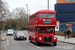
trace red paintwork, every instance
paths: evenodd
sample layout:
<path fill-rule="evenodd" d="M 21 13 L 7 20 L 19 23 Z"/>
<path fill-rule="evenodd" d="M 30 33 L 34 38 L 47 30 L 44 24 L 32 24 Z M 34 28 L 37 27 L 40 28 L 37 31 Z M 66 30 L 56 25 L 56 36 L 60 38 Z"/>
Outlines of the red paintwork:
<path fill-rule="evenodd" d="M 38 15 L 38 18 L 34 18 L 31 20 L 29 20 L 29 26 L 34 25 L 56 25 L 56 16 L 55 14 L 55 18 L 47 18 L 49 17 L 45 18 L 40 18 Z M 56 12 L 52 10 L 41 10 L 37 12 L 30 16 L 30 17 L 33 16 L 33 15 L 39 13 L 37 14 L 42 13 L 55 13 L 56 15 Z M 52 19 L 52 24 L 43 24 L 43 19 Z M 31 21 L 32 21 L 32 22 L 31 23 Z M 37 22 L 36 23 L 36 21 L 37 21 Z"/>
<path fill-rule="evenodd" d="M 52 42 L 56 42 L 57 40 L 57 37 L 55 37 L 55 31 L 54 29 L 54 33 L 38 33 L 35 31 L 36 32 L 30 31 L 30 28 L 35 28 L 35 30 L 37 25 L 39 28 L 39 25 L 42 25 L 40 26 L 45 25 L 45 27 L 48 27 L 46 25 L 54 25 L 52 26 L 48 26 L 51 27 L 55 27 L 56 25 L 56 16 L 55 14 L 55 18 L 47 18 L 49 17 L 45 18 L 40 18 L 38 14 L 38 17 L 39 18 L 34 18 L 31 20 L 29 20 L 29 41 L 31 36 L 31 41 L 34 42 L 35 42 L 36 37 L 37 37 L 39 42 L 44 43 L 43 40 L 43 37 L 50 36 L 52 37 Z M 56 12 L 52 10 L 39 10 L 39 11 L 31 15 L 30 17 L 38 13 L 39 14 L 40 13 L 52 13 L 56 14 Z M 48 23 L 44 24 L 43 23 L 43 19 L 52 19 L 52 23 L 50 24 L 46 24 Z M 39 38 L 40 36 L 42 39 L 40 41 Z M 56 39 L 56 40 L 54 40 L 54 36 Z M 38 29 L 38 31 L 39 31 L 39 30 Z"/>

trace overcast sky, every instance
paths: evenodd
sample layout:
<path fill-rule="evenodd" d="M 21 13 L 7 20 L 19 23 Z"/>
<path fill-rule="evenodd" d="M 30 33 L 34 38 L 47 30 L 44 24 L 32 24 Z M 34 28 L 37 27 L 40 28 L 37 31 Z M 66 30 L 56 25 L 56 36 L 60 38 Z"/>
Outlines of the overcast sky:
<path fill-rule="evenodd" d="M 2 0 L 5 1 L 8 3 L 10 11 L 12 11 L 12 9 L 19 7 L 24 7 L 26 10 L 26 7 L 27 9 L 26 4 L 28 4 L 28 9 L 30 10 L 30 14 L 32 14 L 39 10 L 43 9 L 47 9 L 47 0 Z M 54 5 L 56 2 L 56 0 L 49 0 L 49 6 L 50 4 L 49 8 L 52 10 L 54 10 Z"/>

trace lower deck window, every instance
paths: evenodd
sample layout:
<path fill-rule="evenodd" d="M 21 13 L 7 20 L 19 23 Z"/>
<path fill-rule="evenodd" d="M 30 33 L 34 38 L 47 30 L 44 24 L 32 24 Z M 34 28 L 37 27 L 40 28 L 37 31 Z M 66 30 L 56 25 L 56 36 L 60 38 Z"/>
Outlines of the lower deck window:
<path fill-rule="evenodd" d="M 39 27 L 39 33 L 46 33 L 46 27 Z"/>
<path fill-rule="evenodd" d="M 47 33 L 53 33 L 54 31 L 54 27 L 47 27 Z"/>
<path fill-rule="evenodd" d="M 54 31 L 54 27 L 39 27 L 39 33 L 53 33 Z"/>

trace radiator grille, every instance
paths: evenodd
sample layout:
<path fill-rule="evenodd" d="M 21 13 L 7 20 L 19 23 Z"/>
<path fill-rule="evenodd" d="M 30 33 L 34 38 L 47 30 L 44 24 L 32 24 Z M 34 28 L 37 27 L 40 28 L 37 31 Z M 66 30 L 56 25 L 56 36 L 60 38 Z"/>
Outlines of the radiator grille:
<path fill-rule="evenodd" d="M 52 42 L 52 37 L 46 36 L 48 37 L 44 37 L 44 42 Z"/>

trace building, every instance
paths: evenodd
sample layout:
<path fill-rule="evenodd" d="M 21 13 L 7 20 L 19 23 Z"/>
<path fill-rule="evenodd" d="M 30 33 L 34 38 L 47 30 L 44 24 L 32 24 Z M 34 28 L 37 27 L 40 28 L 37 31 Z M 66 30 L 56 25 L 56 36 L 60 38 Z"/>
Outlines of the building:
<path fill-rule="evenodd" d="M 68 30 L 69 28 L 72 33 L 71 37 L 72 36 L 75 34 L 75 0 L 57 0 L 57 3 L 55 4 L 55 8 L 57 19 L 58 22 L 59 20 L 59 31 L 64 31 L 64 29 L 67 29 Z M 67 26 L 68 24 L 69 26 Z M 70 25 L 71 25 L 72 26 L 70 26 Z"/>

